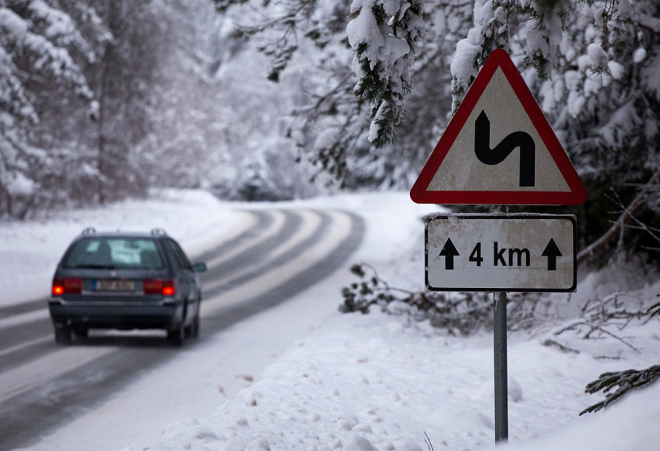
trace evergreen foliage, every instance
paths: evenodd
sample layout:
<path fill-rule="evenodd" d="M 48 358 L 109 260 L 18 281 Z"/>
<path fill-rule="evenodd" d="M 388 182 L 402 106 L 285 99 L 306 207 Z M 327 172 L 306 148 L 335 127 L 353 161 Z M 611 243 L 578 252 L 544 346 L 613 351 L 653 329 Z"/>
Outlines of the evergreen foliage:
<path fill-rule="evenodd" d="M 350 8 L 351 20 L 347 26 L 348 40 L 354 52 L 353 69 L 359 79 L 353 91 L 357 97 L 372 105 L 371 114 L 372 120 L 368 140 L 378 148 L 396 140 L 395 127 L 401 123 L 404 112 L 403 99 L 411 90 L 410 68 L 417 52 L 419 42 L 423 35 L 422 5 L 419 1 L 406 2 L 402 1 L 394 2 L 370 1 L 354 0 Z"/>
<path fill-rule="evenodd" d="M 655 365 L 643 370 L 628 370 L 617 372 L 609 372 L 601 374 L 598 379 L 588 384 L 585 389 L 586 393 L 593 394 L 602 391 L 607 394 L 605 399 L 583 410 L 580 414 L 596 412 L 610 405 L 618 400 L 632 390 L 642 388 L 652 383 L 660 377 L 660 365 Z M 618 388 L 612 392 L 615 387 Z"/>
<path fill-rule="evenodd" d="M 251 133 L 247 121 L 291 139 L 270 144 L 262 166 L 286 167 L 292 144 L 298 147 L 298 159 L 316 165 L 315 180 L 348 189 L 409 188 L 488 54 L 495 48 L 508 49 L 578 170 L 590 195 L 587 204 L 577 210 L 583 247 L 602 236 L 621 215 L 621 240 L 611 239 L 599 251 L 622 247 L 630 251 L 657 249 L 660 190 L 658 186 L 660 163 L 659 5 L 654 0 L 476 0 L 434 0 L 405 2 L 400 0 L 215 0 L 204 7 L 192 0 L 152 0 L 145 2 L 98 0 L 0 0 L 0 217 L 24 217 L 50 205 L 99 203 L 145 192 L 148 185 L 200 186 L 216 166 L 240 169 L 244 143 Z M 263 77 L 279 83 L 278 90 L 290 100 L 268 110 L 279 116 L 274 127 L 248 109 L 255 101 L 237 101 L 214 85 L 229 62 L 255 46 L 267 57 Z M 270 172 L 266 182 L 281 194 L 295 192 Z M 221 16 L 205 18 L 206 35 L 195 26 L 215 5 Z M 222 184 L 231 185 L 229 170 Z M 228 31 L 230 19 L 238 24 Z"/>

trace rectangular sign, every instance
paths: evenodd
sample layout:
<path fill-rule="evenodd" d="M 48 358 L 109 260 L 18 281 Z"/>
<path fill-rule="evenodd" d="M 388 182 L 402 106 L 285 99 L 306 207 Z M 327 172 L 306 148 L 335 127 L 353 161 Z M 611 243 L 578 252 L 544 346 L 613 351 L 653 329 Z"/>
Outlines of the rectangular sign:
<path fill-rule="evenodd" d="M 544 291 L 567 292 L 575 291 L 577 280 L 576 249 L 576 218 L 570 215 L 510 214 L 439 214 L 426 216 L 426 289 L 437 291 Z"/>

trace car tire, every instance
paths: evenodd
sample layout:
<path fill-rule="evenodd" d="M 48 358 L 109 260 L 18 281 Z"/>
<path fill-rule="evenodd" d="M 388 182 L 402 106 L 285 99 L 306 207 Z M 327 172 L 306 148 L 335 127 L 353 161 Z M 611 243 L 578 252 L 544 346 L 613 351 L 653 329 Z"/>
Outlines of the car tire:
<path fill-rule="evenodd" d="M 74 329 L 73 332 L 74 337 L 79 338 L 88 338 L 89 333 L 88 329 Z"/>
<path fill-rule="evenodd" d="M 168 330 L 167 335 L 167 340 L 171 345 L 179 346 L 183 343 L 185 335 L 185 329 L 182 323 L 174 329 Z"/>
<path fill-rule="evenodd" d="M 58 344 L 66 345 L 71 343 L 72 337 L 72 332 L 70 328 L 65 326 L 55 326 L 55 342 Z"/>
<path fill-rule="evenodd" d="M 199 336 L 200 322 L 199 311 L 198 311 L 190 327 L 189 332 L 189 336 L 194 339 L 197 339 Z"/>

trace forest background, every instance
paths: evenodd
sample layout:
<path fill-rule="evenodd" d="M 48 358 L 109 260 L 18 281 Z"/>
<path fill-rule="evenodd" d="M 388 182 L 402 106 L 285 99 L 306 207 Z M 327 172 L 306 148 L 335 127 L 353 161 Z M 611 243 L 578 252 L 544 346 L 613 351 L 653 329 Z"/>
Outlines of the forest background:
<path fill-rule="evenodd" d="M 33 218 L 61 208 L 101 205 L 125 198 L 146 196 L 150 187 L 198 187 L 210 189 L 223 199 L 276 201 L 345 191 L 408 190 L 486 57 L 494 48 L 505 48 L 513 58 L 575 166 L 590 196 L 584 206 L 567 209 L 579 216 L 581 258 L 600 264 L 618 250 L 658 259 L 660 213 L 660 6 L 653 0 L 338 0 L 149 0 L 0 0 L 0 218 L 6 220 Z"/>

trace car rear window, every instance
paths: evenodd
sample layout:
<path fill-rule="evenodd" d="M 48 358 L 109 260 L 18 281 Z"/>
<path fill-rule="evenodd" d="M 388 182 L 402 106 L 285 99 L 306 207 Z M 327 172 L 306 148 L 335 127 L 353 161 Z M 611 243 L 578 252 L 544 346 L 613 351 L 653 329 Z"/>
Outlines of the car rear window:
<path fill-rule="evenodd" d="M 77 241 L 67 256 L 63 266 L 67 268 L 163 268 L 163 261 L 157 247 L 155 240 L 147 238 L 131 237 L 89 237 Z"/>

